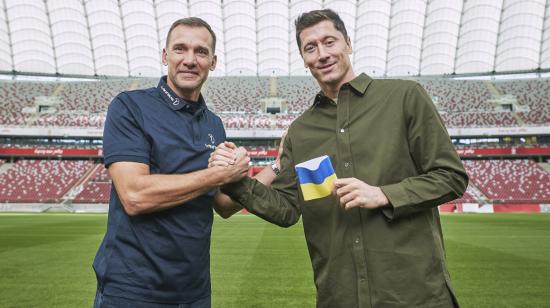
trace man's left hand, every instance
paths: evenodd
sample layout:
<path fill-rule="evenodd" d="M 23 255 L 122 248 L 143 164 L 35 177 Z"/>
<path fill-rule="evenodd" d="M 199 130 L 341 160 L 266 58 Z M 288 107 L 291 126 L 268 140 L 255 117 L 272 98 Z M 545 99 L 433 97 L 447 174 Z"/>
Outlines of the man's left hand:
<path fill-rule="evenodd" d="M 222 166 L 226 167 L 227 166 L 232 165 L 236 162 L 237 158 L 237 154 L 236 152 L 238 148 L 233 142 L 229 142 L 225 141 L 225 142 L 221 143 L 216 147 L 215 151 L 211 153 L 208 162 L 208 167 L 218 166 Z"/>
<path fill-rule="evenodd" d="M 390 202 L 379 187 L 373 186 L 355 178 L 343 178 L 335 180 L 334 184 L 333 193 L 335 195 L 339 198 L 341 205 L 346 210 L 357 207 L 371 209 L 387 206 Z"/>

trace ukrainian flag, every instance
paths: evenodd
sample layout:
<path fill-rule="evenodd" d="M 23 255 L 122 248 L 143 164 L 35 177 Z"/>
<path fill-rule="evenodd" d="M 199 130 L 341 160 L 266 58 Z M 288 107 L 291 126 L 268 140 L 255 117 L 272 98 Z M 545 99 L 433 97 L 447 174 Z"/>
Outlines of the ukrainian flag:
<path fill-rule="evenodd" d="M 337 178 L 335 173 L 329 156 L 325 155 L 325 156 L 318 157 L 296 165 L 295 168 L 300 185 L 301 190 L 305 201 L 326 197 L 331 194 L 334 182 Z"/>

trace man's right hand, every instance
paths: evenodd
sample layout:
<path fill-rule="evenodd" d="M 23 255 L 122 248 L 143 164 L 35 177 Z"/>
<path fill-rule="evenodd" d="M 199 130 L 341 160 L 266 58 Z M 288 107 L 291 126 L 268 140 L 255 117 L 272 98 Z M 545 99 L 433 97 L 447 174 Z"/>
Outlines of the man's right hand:
<path fill-rule="evenodd" d="M 248 171 L 250 160 L 246 150 L 242 147 L 237 147 L 233 142 L 225 142 L 218 145 L 215 151 L 210 155 L 208 168 L 217 167 L 221 167 L 220 172 L 224 174 L 224 184 L 238 181 L 248 175 Z"/>

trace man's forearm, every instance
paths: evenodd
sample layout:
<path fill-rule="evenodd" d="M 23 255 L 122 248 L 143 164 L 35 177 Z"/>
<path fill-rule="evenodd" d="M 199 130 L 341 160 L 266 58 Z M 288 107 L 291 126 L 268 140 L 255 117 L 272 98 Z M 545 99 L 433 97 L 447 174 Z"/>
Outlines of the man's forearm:
<path fill-rule="evenodd" d="M 227 195 L 218 191 L 215 196 L 213 206 L 215 210 L 221 217 L 226 219 L 230 217 L 234 214 L 243 209 L 244 208 L 235 202 Z"/>
<path fill-rule="evenodd" d="M 214 208 L 219 215 L 224 218 L 228 218 L 243 208 L 241 206 L 227 195 L 221 192 L 218 192 L 214 201 Z M 272 169 L 267 167 L 253 177 L 264 185 L 269 186 L 272 182 L 275 179 L 276 175 Z"/>
<path fill-rule="evenodd" d="M 237 182 L 225 184 L 221 187 L 221 191 L 235 200 L 253 214 L 267 221 L 282 227 L 288 227 L 293 225 L 299 220 L 301 213 L 299 208 L 298 195 L 297 190 L 290 184 L 283 188 L 276 189 L 267 186 L 254 179 L 249 178 L 245 178 Z M 277 178 L 275 182 L 287 182 L 282 179 Z"/>
<path fill-rule="evenodd" d="M 216 167 L 185 174 L 172 174 L 168 175 L 158 174 L 143 174 L 135 176 L 131 181 L 127 181 L 127 185 L 117 185 L 114 180 L 115 186 L 127 213 L 130 215 L 137 215 L 167 209 L 186 202 L 199 196 L 207 192 L 224 183 L 223 174 L 219 168 L 221 167 Z"/>

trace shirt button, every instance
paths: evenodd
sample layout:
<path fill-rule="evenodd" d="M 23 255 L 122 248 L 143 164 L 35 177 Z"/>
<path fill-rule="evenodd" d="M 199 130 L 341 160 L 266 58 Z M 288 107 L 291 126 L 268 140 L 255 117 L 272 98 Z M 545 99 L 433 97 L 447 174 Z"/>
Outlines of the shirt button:
<path fill-rule="evenodd" d="M 366 279 L 364 278 L 360 278 L 360 282 L 363 283 L 365 283 Z"/>
<path fill-rule="evenodd" d="M 350 168 L 348 167 L 352 164 L 348 162 L 345 162 L 344 166 L 346 167 L 344 168 Z"/>
<path fill-rule="evenodd" d="M 355 244 L 359 244 L 360 241 L 359 238 L 356 238 L 355 240 Z"/>
<path fill-rule="evenodd" d="M 340 132 L 343 133 L 345 132 L 345 129 L 343 128 L 341 128 Z"/>

